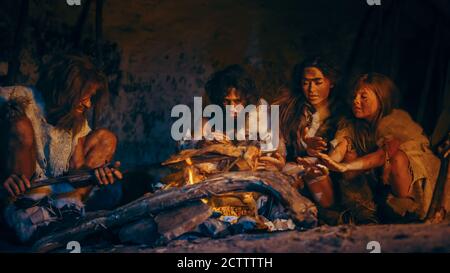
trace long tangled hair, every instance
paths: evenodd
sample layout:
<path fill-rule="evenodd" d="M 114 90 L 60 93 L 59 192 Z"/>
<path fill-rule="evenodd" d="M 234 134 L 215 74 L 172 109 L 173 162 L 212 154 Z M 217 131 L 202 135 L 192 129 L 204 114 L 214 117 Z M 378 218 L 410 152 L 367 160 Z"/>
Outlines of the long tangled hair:
<path fill-rule="evenodd" d="M 245 70 L 243 67 L 237 64 L 234 64 L 212 74 L 209 78 L 205 86 L 206 93 L 211 103 L 218 105 L 223 107 L 223 101 L 226 96 L 229 89 L 233 87 L 235 88 L 242 99 L 245 100 L 246 104 L 252 104 L 256 105 L 260 97 L 260 95 L 256 87 L 255 82 Z"/>
<path fill-rule="evenodd" d="M 87 93 L 92 84 L 97 84 L 98 88 L 96 93 L 92 100 L 93 106 L 96 106 L 97 114 L 104 103 L 108 94 L 108 82 L 107 78 L 93 63 L 88 57 L 84 56 L 66 55 L 68 56 L 58 57 L 52 60 L 47 67 L 43 70 L 35 87 L 42 93 L 45 104 L 46 118 L 48 123 L 61 129 L 71 130 L 75 133 L 80 130 L 86 118 L 86 113 L 81 117 L 74 115 L 74 110 L 80 102 L 80 101 Z"/>
<path fill-rule="evenodd" d="M 376 73 L 370 73 L 359 76 L 353 85 L 351 96 L 351 99 L 353 99 L 357 91 L 363 88 L 367 88 L 373 91 L 377 98 L 379 105 L 380 106 L 375 119 L 371 122 L 363 119 L 359 119 L 353 116 L 348 120 L 342 122 L 339 126 L 341 128 L 346 128 L 350 129 L 351 139 L 358 155 L 363 155 L 372 152 L 377 149 L 376 142 L 376 131 L 379 121 L 385 116 L 390 114 L 397 105 L 398 101 L 398 90 L 394 82 L 388 77 L 382 74 Z"/>
<path fill-rule="evenodd" d="M 332 86 L 328 99 L 331 113 L 330 117 L 326 123 L 330 125 L 342 116 L 344 106 L 338 98 L 339 94 L 337 86 L 338 80 L 338 72 L 336 68 L 328 62 L 324 61 L 322 57 L 317 56 L 306 59 L 302 62 L 295 65 L 292 74 L 291 79 L 290 89 L 284 88 L 281 95 L 273 102 L 280 105 L 280 119 L 283 126 L 281 129 L 282 135 L 286 142 L 287 146 L 293 146 L 296 154 L 301 150 L 297 132 L 302 132 L 305 127 L 310 127 L 312 120 L 312 116 L 316 111 L 313 106 L 309 103 L 305 97 L 301 84 L 303 78 L 304 70 L 309 67 L 314 67 L 320 70 L 329 81 Z M 334 126 L 324 126 L 317 133 L 318 136 L 322 136 L 326 138 L 331 138 L 334 134 Z"/>

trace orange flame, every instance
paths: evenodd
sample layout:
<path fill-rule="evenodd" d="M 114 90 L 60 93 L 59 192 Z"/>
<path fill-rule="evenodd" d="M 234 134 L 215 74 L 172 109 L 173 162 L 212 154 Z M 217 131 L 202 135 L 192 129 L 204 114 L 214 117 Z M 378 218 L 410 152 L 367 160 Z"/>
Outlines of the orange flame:
<path fill-rule="evenodd" d="M 191 159 L 189 158 L 188 158 L 185 160 L 188 166 L 187 168 L 188 174 L 188 184 L 190 185 L 194 184 L 194 179 L 193 166 L 192 166 L 193 164 Z"/>
<path fill-rule="evenodd" d="M 189 185 L 191 185 L 195 184 L 194 175 L 194 168 L 193 163 L 191 159 L 192 158 L 188 158 L 184 161 L 186 161 L 188 174 L 188 181 L 187 181 Z M 206 199 L 201 199 L 202 202 L 206 204 L 207 204 L 208 200 Z"/>
<path fill-rule="evenodd" d="M 188 184 L 192 185 L 193 184 L 194 184 L 193 170 L 192 167 L 188 167 Z"/>
<path fill-rule="evenodd" d="M 193 165 L 193 163 L 191 159 L 192 158 L 188 158 L 185 160 L 188 165 L 191 166 Z"/>

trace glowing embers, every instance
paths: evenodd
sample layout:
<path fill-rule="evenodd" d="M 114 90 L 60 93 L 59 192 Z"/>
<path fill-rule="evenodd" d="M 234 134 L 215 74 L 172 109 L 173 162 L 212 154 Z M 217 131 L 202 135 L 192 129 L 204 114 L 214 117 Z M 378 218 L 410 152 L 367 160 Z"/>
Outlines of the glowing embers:
<path fill-rule="evenodd" d="M 224 195 L 217 195 L 213 196 L 209 199 L 201 199 L 202 202 L 209 205 L 214 211 L 219 213 L 224 216 L 235 216 L 237 217 L 245 215 L 249 215 L 254 216 L 256 213 L 256 204 L 254 199 L 252 193 L 231 193 Z M 207 178 L 200 173 L 196 165 L 194 165 L 191 158 L 186 158 L 185 162 L 186 164 L 184 171 L 185 183 L 188 185 L 192 185 L 198 183 L 200 183 Z"/>
<path fill-rule="evenodd" d="M 208 201 L 208 205 L 216 212 L 220 213 L 222 220 L 228 217 L 232 217 L 236 220 L 242 216 L 246 216 L 257 217 L 257 208 L 254 193 L 240 193 L 232 192 L 234 193 L 225 194 L 218 196 L 211 197 Z"/>
<path fill-rule="evenodd" d="M 231 171 L 244 171 L 255 170 L 257 165 L 257 159 L 261 153 L 259 147 L 250 144 L 244 145 L 234 145 L 233 143 L 226 141 L 220 143 L 214 142 L 205 142 L 192 149 L 181 150 L 178 154 L 173 155 L 166 161 L 162 163 L 171 167 L 175 172 L 162 179 L 167 188 L 174 187 L 182 187 L 188 185 L 193 185 L 201 182 L 212 176 L 219 176 L 227 173 Z M 218 195 L 214 193 L 210 193 L 209 199 L 202 199 L 202 202 L 208 204 L 214 211 L 219 213 L 223 216 L 237 217 L 244 216 L 256 216 L 257 212 L 256 199 L 253 193 L 231 192 L 224 195 Z"/>

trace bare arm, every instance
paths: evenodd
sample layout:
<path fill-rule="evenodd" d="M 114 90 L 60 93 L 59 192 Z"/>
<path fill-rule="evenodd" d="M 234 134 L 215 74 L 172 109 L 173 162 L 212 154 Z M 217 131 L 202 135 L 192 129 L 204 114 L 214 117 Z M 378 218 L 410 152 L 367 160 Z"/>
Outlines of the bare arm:
<path fill-rule="evenodd" d="M 385 153 L 382 149 L 378 149 L 377 151 L 358 158 L 351 162 L 347 163 L 346 163 L 348 171 L 367 170 L 383 166 L 383 165 L 385 161 Z"/>
<path fill-rule="evenodd" d="M 3 145 L 1 155 L 3 157 L 0 169 L 2 169 L 2 183 L 4 188 L 8 191 L 11 196 L 16 196 L 25 192 L 31 185 L 30 181 L 32 176 L 35 171 L 36 163 L 36 157 L 34 133 L 32 125 L 29 119 L 24 117 L 18 119 L 12 124 L 8 128 L 4 128 L 1 145 Z"/>
<path fill-rule="evenodd" d="M 334 149 L 329 153 L 330 158 L 335 161 L 338 162 L 342 162 L 347 152 L 348 142 L 346 139 L 343 139 L 342 141 L 338 143 Z"/>
<path fill-rule="evenodd" d="M 13 125 L 11 129 L 11 136 L 9 144 L 9 155 L 7 161 L 8 168 L 11 173 L 20 174 L 25 174 L 28 178 L 32 176 L 35 170 L 36 155 L 35 148 L 34 135 L 34 131 L 30 121 L 28 118 L 22 118 Z"/>
<path fill-rule="evenodd" d="M 346 163 L 339 163 L 333 160 L 329 155 L 323 154 L 318 154 L 326 166 L 332 170 L 340 172 L 357 171 L 369 170 L 375 168 L 383 166 L 385 159 L 385 153 L 383 149 L 378 149 L 377 151 L 355 159 L 350 162 Z"/>

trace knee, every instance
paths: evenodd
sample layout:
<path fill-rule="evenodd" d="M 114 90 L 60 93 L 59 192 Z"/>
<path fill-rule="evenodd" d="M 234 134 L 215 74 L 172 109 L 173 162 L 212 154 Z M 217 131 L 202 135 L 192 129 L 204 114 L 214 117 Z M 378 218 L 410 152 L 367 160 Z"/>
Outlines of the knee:
<path fill-rule="evenodd" d="M 85 158 L 84 165 L 89 168 L 96 168 L 110 161 L 114 156 L 116 148 L 117 142 L 117 137 L 110 131 L 106 129 L 98 129 L 91 132 L 86 138 L 84 145 L 84 152 Z"/>
<path fill-rule="evenodd" d="M 117 141 L 117 137 L 110 131 L 106 129 L 97 129 L 89 134 L 86 139 L 84 148 L 86 157 L 85 161 L 85 165 L 91 168 L 97 167 L 105 163 L 105 161 L 110 161 L 114 156 L 116 149 Z"/>
<path fill-rule="evenodd" d="M 391 177 L 391 182 L 394 183 L 394 193 L 396 197 L 407 197 L 409 194 L 409 187 L 412 181 L 412 178 L 409 167 L 409 160 L 407 156 L 404 152 L 400 151 L 392 156 L 391 161 L 392 170 Z"/>
<path fill-rule="evenodd" d="M 91 139 L 95 139 L 95 143 L 96 143 L 102 148 L 104 148 L 109 150 L 113 149 L 114 151 L 117 145 L 117 138 L 115 134 L 109 130 L 104 128 L 100 129 L 94 130 L 88 137 L 88 141 Z"/>

